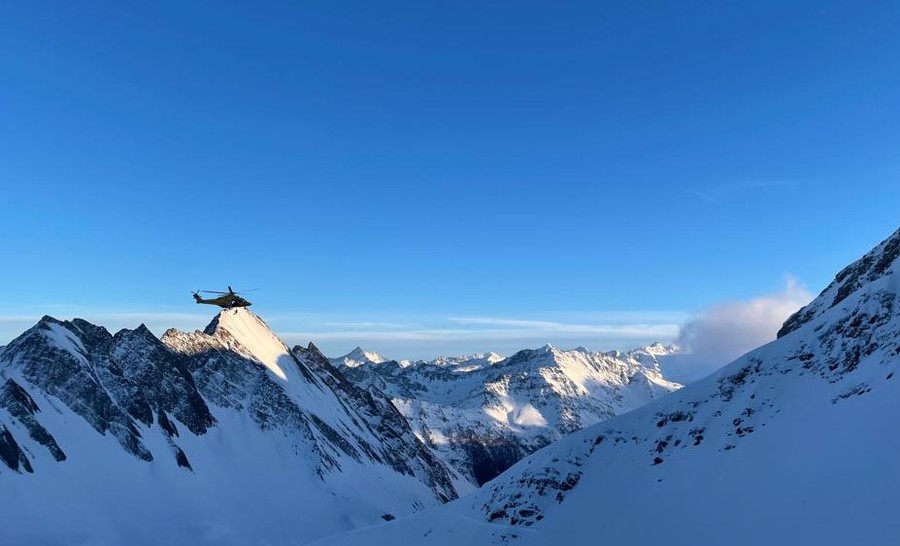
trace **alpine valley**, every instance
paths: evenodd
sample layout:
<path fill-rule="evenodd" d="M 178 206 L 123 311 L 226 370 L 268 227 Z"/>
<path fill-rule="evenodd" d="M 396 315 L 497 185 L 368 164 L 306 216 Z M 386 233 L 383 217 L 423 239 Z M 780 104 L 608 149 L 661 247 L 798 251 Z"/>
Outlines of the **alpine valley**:
<path fill-rule="evenodd" d="M 522 545 L 607 543 L 645 546 L 664 544 L 794 545 L 895 544 L 900 528 L 895 512 L 898 498 L 900 437 L 892 432 L 894 416 L 900 413 L 900 236 L 899 230 L 859 260 L 842 270 L 817 298 L 788 319 L 775 340 L 743 356 L 712 375 L 638 409 L 575 432 L 525 458 L 469 496 L 398 521 L 323 540 L 320 545 L 416 543 L 438 545 L 518 543 Z"/>

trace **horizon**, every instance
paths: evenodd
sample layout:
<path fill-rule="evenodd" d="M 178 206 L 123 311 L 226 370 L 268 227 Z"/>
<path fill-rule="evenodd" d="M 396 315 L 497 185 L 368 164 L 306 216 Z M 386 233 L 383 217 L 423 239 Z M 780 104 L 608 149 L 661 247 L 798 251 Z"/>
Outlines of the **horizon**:
<path fill-rule="evenodd" d="M 665 346 L 677 346 L 676 354 L 658 360 L 663 374 L 667 379 L 686 384 L 705 377 L 743 354 L 774 340 L 775 334 L 787 317 L 812 299 L 812 295 L 794 279 L 787 277 L 784 291 L 741 302 L 723 302 L 686 319 L 677 328 L 677 337 L 668 340 L 665 336 L 640 338 L 649 334 L 645 324 L 631 338 L 632 344 L 599 346 L 589 341 L 610 326 L 568 325 L 546 321 L 524 321 L 487 318 L 449 319 L 461 324 L 533 327 L 558 336 L 547 336 L 558 341 L 529 345 L 539 334 L 527 329 L 504 330 L 502 334 L 496 331 L 458 330 L 453 334 L 459 338 L 460 347 L 470 348 L 474 339 L 488 339 L 494 348 L 474 351 L 422 352 L 406 356 L 393 354 L 376 345 L 362 345 L 355 333 L 333 332 L 330 335 L 321 333 L 280 332 L 268 323 L 271 321 L 244 306 L 243 309 L 260 318 L 288 347 L 315 344 L 329 358 L 342 358 L 359 349 L 374 352 L 388 360 L 422 362 L 440 358 L 497 354 L 505 358 L 523 350 L 551 346 L 564 351 L 585 349 L 593 352 L 619 351 L 624 353 L 662 343 Z M 202 331 L 222 313 L 243 308 L 217 309 L 207 321 L 207 314 L 169 313 L 156 315 L 151 318 L 172 321 L 164 325 L 143 320 L 136 327 L 124 322 L 142 318 L 138 313 L 115 313 L 93 317 L 61 317 L 46 315 L 40 318 L 21 316 L 5 321 L 6 326 L 19 322 L 36 323 L 48 316 L 55 320 L 71 320 L 81 318 L 104 328 L 112 334 L 145 325 L 160 340 L 165 330 Z M 414 347 L 455 346 L 448 341 L 454 337 L 447 330 L 416 331 L 412 339 L 407 332 L 403 339 L 393 341 L 405 348 Z M 195 323 L 198 318 L 207 322 L 194 327 L 173 326 L 173 322 Z M 631 324 L 615 331 L 617 340 L 634 325 Z M 673 313 L 658 313 L 659 318 L 681 316 Z M 613 315 L 629 316 L 628 313 L 598 315 L 608 319 Z M 348 350 L 345 337 L 357 344 Z M 567 332 L 567 336 L 559 337 L 559 330 Z M 661 325 L 662 328 L 675 328 L 676 325 Z M 276 322 L 286 317 L 275 317 Z M 316 324 L 329 324 L 320 320 Z"/>
<path fill-rule="evenodd" d="M 339 343 L 328 342 L 328 335 L 322 343 L 311 338 L 306 340 L 304 333 L 280 332 L 270 326 L 268 327 L 289 346 L 315 344 L 328 358 L 338 358 L 346 356 L 358 349 L 368 353 L 376 353 L 388 360 L 405 361 L 429 361 L 444 357 L 456 357 L 495 354 L 507 357 L 521 350 L 536 349 L 548 346 L 565 351 L 585 349 L 595 352 L 602 352 L 617 350 L 624 352 L 657 344 L 666 346 L 677 345 L 676 340 L 668 341 L 662 338 L 623 347 L 591 348 L 582 344 L 570 345 L 562 345 L 548 341 L 542 344 L 529 346 L 515 344 L 515 339 L 528 339 L 513 337 L 512 341 L 500 339 L 497 344 L 512 348 L 507 351 L 487 350 L 434 354 L 428 353 L 423 356 L 410 357 L 388 354 L 377 348 L 362 344 L 358 344 L 348 348 L 343 338 Z M 197 320 L 206 320 L 205 324 L 195 327 L 168 326 L 140 321 L 132 325 L 122 324 L 131 319 L 140 320 L 140 315 L 136 313 L 101 315 L 94 319 L 77 316 L 57 316 L 50 314 L 39 316 L 25 316 L 17 317 L 16 323 L 22 323 L 23 329 L 0 345 L 1 348 L 48 317 L 53 320 L 65 322 L 79 319 L 104 328 L 112 335 L 124 330 L 134 330 L 142 326 L 147 327 L 157 338 L 161 338 L 166 330 L 173 329 L 188 333 L 196 331 L 202 331 L 221 313 L 233 309 L 220 309 L 211 316 L 184 313 L 179 315 L 167 314 L 162 316 L 171 318 L 175 323 Z M 269 321 L 249 308 L 244 309 L 260 318 L 269 326 Z M 163 320 L 158 316 L 150 319 Z"/>
<path fill-rule="evenodd" d="M 202 329 L 208 321 L 189 297 L 192 290 L 258 287 L 253 307 L 289 344 L 309 342 L 340 355 L 358 345 L 401 360 L 555 345 L 610 350 L 681 339 L 703 348 L 700 365 L 710 369 L 773 337 L 782 320 L 826 286 L 837 273 L 895 230 L 900 170 L 892 145 L 900 136 L 896 78 L 898 11 L 892 3 L 760 3 L 732 6 L 656 3 L 639 7 L 578 1 L 562 9 L 553 2 L 437 5 L 351 3 L 315 5 L 274 2 L 252 7 L 234 2 L 185 6 L 178 3 L 28 3 L 0 7 L 7 25 L 0 46 L 17 54 L 0 58 L 7 84 L 0 88 L 0 111 L 7 129 L 0 134 L 0 229 L 5 234 L 4 309 L 0 317 L 0 346 L 45 314 L 121 327 Z"/>

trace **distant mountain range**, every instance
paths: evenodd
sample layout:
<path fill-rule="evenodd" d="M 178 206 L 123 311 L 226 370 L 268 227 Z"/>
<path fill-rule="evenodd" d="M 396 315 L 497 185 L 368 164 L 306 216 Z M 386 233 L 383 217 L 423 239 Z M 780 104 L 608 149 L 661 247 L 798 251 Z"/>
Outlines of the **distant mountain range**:
<path fill-rule="evenodd" d="M 656 358 L 676 352 L 677 347 L 658 344 L 626 353 L 612 352 L 600 353 L 581 348 L 565 351 L 548 345 L 536 350 L 522 350 L 506 359 L 494 353 L 414 362 L 388 360 L 379 354 L 358 349 L 332 361 L 350 380 L 380 396 L 385 393 L 409 422 L 418 437 L 476 486 L 484 484 L 527 455 L 567 434 L 643 405 L 680 387 L 662 377 Z"/>
<path fill-rule="evenodd" d="M 158 540 L 223 543 L 262 539 L 279 543 L 288 537 L 304 541 L 410 513 L 457 497 L 488 481 L 521 458 L 566 434 L 640 405 L 679 387 L 661 377 L 655 358 L 672 350 L 658 345 L 627 354 L 561 351 L 549 346 L 507 357 L 491 354 L 399 363 L 360 349 L 330 362 L 315 346 L 287 348 L 258 316 L 243 308 L 221 311 L 202 332 L 167 331 L 159 340 L 144 326 L 115 333 L 80 319 L 63 321 L 47 316 L 0 350 L 0 488 L 16 502 L 0 511 L 0 525 L 11 542 L 76 542 L 85 536 L 112 543 Z M 172 522 L 162 537 L 156 535 L 160 520 Z M 50 512 L 68 516 L 46 518 Z M 307 507 L 298 517 L 296 507 Z"/>

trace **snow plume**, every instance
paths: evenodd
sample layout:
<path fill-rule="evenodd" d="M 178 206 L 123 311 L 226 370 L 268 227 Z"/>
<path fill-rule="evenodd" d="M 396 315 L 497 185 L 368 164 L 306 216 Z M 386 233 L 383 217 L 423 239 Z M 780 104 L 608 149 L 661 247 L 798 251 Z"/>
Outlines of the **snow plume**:
<path fill-rule="evenodd" d="M 751 350 L 775 339 L 777 331 L 789 316 L 812 299 L 812 295 L 792 277 L 788 277 L 781 291 L 747 300 L 717 303 L 685 322 L 680 328 L 676 343 L 684 349 L 684 353 L 667 358 L 662 363 L 667 378 L 684 383 L 690 382 L 705 376 Z"/>

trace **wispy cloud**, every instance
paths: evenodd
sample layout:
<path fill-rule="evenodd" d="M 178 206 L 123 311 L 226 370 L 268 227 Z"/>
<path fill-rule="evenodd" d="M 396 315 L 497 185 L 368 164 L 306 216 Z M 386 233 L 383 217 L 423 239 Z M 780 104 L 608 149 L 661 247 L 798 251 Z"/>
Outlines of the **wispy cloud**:
<path fill-rule="evenodd" d="M 370 330 L 376 329 L 397 330 L 408 329 L 418 327 L 415 323 L 372 321 L 326 321 L 321 324 L 322 327 L 329 328 L 355 329 Z"/>
<path fill-rule="evenodd" d="M 355 330 L 339 331 L 315 330 L 299 332 L 280 332 L 283 337 L 304 341 L 331 340 L 405 341 L 478 340 L 488 341 L 493 340 L 530 339 L 540 344 L 552 341 L 541 335 L 549 333 L 571 339 L 596 339 L 600 336 L 617 337 L 626 340 L 631 339 L 654 338 L 672 339 L 678 332 L 678 325 L 674 324 L 664 325 L 639 325 L 617 326 L 595 325 L 561 325 L 551 328 L 460 329 L 444 328 L 409 330 Z"/>
<path fill-rule="evenodd" d="M 459 324 L 478 326 L 498 326 L 515 327 L 538 328 L 557 328 L 565 325 L 557 322 L 517 319 L 494 318 L 482 317 L 450 317 L 448 321 Z"/>
<path fill-rule="evenodd" d="M 473 316 L 468 317 L 431 318 L 414 327 L 382 329 L 362 328 L 332 329 L 323 327 L 281 332 L 282 337 L 292 344 L 304 344 L 311 340 L 324 350 L 338 354 L 358 345 L 398 358 L 426 358 L 440 355 L 494 351 L 505 353 L 549 343 L 562 347 L 587 346 L 594 349 L 628 348 L 654 341 L 672 341 L 678 333 L 680 321 L 620 323 L 600 322 L 571 322 L 522 318 Z M 676 316 L 684 318 L 684 314 L 669 313 L 667 317 Z"/>
<path fill-rule="evenodd" d="M 15 324 L 24 323 L 31 324 L 36 322 L 42 317 L 35 315 L 10 315 L 6 316 L 0 316 L 0 323 L 9 324 Z"/>
<path fill-rule="evenodd" d="M 583 335 L 589 336 L 598 334 L 603 335 L 619 335 L 629 337 L 641 337 L 669 332 L 673 324 L 654 324 L 650 323 L 634 324 L 592 324 L 570 323 L 551 321 L 482 317 L 455 317 L 447 320 L 462 325 L 498 327 L 491 329 L 479 329 L 457 330 L 463 332 L 501 334 L 526 334 L 530 336 L 543 333 L 552 334 L 562 334 L 574 336 Z"/>

